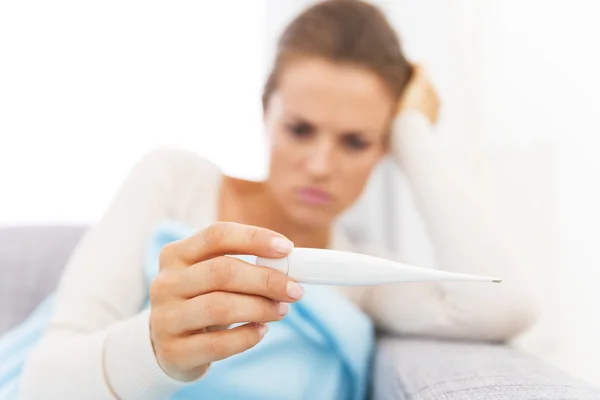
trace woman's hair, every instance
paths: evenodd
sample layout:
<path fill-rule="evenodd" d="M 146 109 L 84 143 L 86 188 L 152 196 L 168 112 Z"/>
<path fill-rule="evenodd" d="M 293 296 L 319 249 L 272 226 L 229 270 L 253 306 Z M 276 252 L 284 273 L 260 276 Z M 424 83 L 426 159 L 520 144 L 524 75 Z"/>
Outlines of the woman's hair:
<path fill-rule="evenodd" d="M 378 75 L 387 86 L 394 100 L 398 101 L 410 78 L 412 70 L 410 65 L 402 53 L 397 35 L 382 12 L 375 6 L 360 0 L 325 0 L 308 8 L 296 17 L 286 28 L 278 41 L 274 66 L 265 84 L 262 101 L 265 108 L 272 93 L 276 88 L 279 77 L 287 62 L 300 57 L 318 57 L 335 62 L 352 64 L 366 69 Z"/>

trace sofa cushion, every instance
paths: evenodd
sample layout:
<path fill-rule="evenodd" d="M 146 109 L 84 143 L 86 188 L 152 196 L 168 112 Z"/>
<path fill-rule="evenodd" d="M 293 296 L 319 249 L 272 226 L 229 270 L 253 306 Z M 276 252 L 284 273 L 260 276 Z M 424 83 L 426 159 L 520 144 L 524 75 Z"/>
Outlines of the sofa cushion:
<path fill-rule="evenodd" d="M 49 294 L 54 290 L 63 268 L 85 230 L 84 226 L 15 226 L 15 227 L 0 227 L 0 334 L 23 321 L 32 310 Z"/>
<path fill-rule="evenodd" d="M 470 400 L 474 399 L 555 400 L 593 400 L 600 399 L 600 389 L 591 385 L 533 357 L 508 346 L 477 343 L 430 340 L 424 339 L 399 339 L 387 337 L 380 339 L 374 368 L 373 397 L 378 400 Z"/>

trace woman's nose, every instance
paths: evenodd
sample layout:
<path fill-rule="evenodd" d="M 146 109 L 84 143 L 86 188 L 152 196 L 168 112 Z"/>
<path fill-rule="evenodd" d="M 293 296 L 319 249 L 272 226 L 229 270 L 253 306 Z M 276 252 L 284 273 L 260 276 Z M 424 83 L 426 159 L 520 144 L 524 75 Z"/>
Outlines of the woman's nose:
<path fill-rule="evenodd" d="M 320 178 L 326 177 L 332 172 L 334 153 L 334 148 L 332 144 L 327 141 L 322 141 L 316 144 L 309 152 L 307 160 L 307 170 L 312 176 Z"/>

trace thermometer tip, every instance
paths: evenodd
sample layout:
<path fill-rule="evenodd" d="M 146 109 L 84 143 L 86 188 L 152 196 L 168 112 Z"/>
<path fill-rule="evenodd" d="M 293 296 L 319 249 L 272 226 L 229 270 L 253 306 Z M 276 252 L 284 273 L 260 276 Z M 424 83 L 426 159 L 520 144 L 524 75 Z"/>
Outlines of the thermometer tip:
<path fill-rule="evenodd" d="M 503 281 L 500 279 L 495 279 L 491 282 L 496 283 L 500 283 Z"/>

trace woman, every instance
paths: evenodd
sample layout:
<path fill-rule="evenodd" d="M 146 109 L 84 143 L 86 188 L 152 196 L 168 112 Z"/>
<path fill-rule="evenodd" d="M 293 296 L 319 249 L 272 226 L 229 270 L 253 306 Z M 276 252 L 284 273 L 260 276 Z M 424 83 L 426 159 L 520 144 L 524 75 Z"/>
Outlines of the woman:
<path fill-rule="evenodd" d="M 405 171 L 436 248 L 440 268 L 504 277 L 503 285 L 450 285 L 435 283 L 338 289 L 365 312 L 379 328 L 395 334 L 410 334 L 478 340 L 508 340 L 525 329 L 533 319 L 533 307 L 524 276 L 526 268 L 518 264 L 504 234 L 481 198 L 468 185 L 466 177 L 445 155 L 431 129 L 437 115 L 437 98 L 418 69 L 413 70 L 402 54 L 394 31 L 377 8 L 356 0 L 332 0 L 319 3 L 302 13 L 287 27 L 280 40 L 274 68 L 266 84 L 263 98 L 265 127 L 271 143 L 270 173 L 265 182 L 249 182 L 227 177 L 207 161 L 187 152 L 163 151 L 148 155 L 135 167 L 102 219 L 88 232 L 71 259 L 59 287 L 51 325 L 26 366 L 22 383 L 25 398 L 42 398 L 49 393 L 66 397 L 75 393 L 86 398 L 165 398 L 183 383 L 201 380 L 211 362 L 241 353 L 257 344 L 267 333 L 266 323 L 280 320 L 303 295 L 302 287 L 276 272 L 217 257 L 235 252 L 275 257 L 287 255 L 294 246 L 338 249 L 374 253 L 367 248 L 354 246 L 332 228 L 334 221 L 361 193 L 374 167 L 389 151 Z M 160 272 L 150 286 L 151 309 L 140 313 L 147 289 L 142 266 L 147 240 L 157 223 L 165 219 L 179 220 L 197 228 L 198 234 L 165 247 L 160 256 Z M 227 330 L 223 327 L 245 321 L 254 322 Z M 216 221 L 232 221 L 238 224 L 212 224 Z M 81 386 L 73 393 L 73 380 Z"/>

